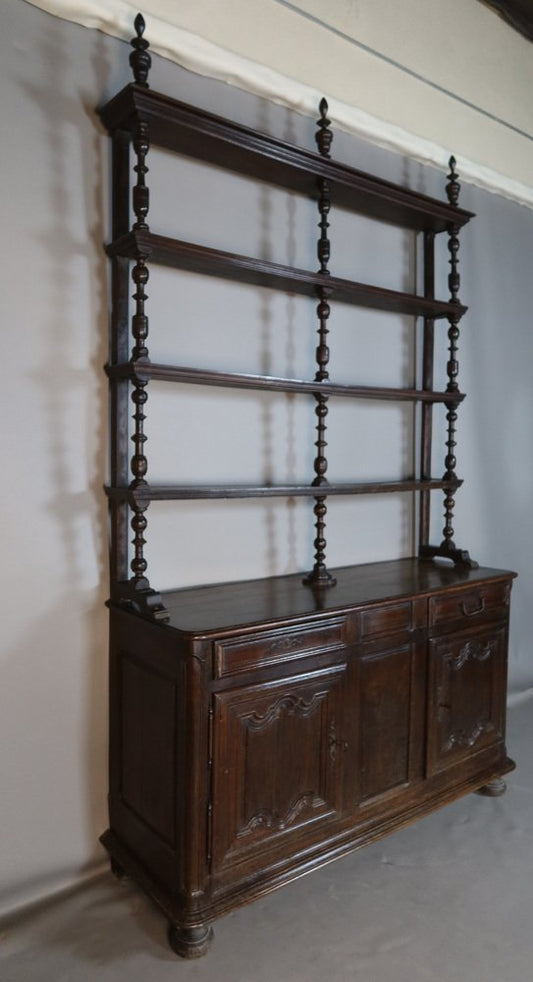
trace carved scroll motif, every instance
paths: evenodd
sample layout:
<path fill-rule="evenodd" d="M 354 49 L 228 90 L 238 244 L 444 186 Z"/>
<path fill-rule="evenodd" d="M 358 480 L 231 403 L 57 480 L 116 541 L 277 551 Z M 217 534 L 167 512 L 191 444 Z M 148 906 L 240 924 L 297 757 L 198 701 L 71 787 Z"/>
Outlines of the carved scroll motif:
<path fill-rule="evenodd" d="M 450 734 L 443 746 L 443 751 L 446 752 L 450 750 L 455 746 L 459 746 L 468 748 L 474 746 L 481 736 L 496 729 L 494 725 L 489 719 L 484 721 L 477 721 L 470 730 L 459 730 Z"/>
<path fill-rule="evenodd" d="M 301 718 L 307 718 L 314 714 L 319 705 L 325 700 L 326 692 L 315 694 L 309 702 L 292 694 L 281 696 L 268 710 L 265 714 L 261 715 L 256 712 L 243 716 L 242 719 L 247 728 L 257 731 L 264 729 L 276 720 L 280 718 L 282 714 L 299 716 Z"/>
<path fill-rule="evenodd" d="M 463 647 L 457 656 L 448 660 L 448 666 L 451 670 L 456 671 L 460 670 L 468 660 L 473 660 L 479 662 L 487 661 L 494 653 L 495 647 L 494 642 L 490 641 L 485 643 L 478 641 L 469 640 Z"/>
<path fill-rule="evenodd" d="M 262 809 L 250 818 L 246 824 L 236 833 L 239 839 L 247 836 L 257 829 L 272 831 L 282 831 L 293 823 L 301 813 L 309 808 L 318 808 L 324 806 L 324 801 L 314 791 L 307 791 L 302 794 L 292 801 L 284 816 L 270 809 Z"/>

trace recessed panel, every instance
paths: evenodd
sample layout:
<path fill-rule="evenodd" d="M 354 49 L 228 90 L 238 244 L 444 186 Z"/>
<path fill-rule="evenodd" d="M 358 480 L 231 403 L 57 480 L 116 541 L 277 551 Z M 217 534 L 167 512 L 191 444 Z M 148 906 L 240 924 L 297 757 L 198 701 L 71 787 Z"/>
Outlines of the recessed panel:
<path fill-rule="evenodd" d="M 409 753 L 411 706 L 411 668 L 412 650 L 409 645 L 394 650 L 363 656 L 360 663 L 358 712 L 359 720 L 359 799 L 363 802 L 409 782 Z"/>

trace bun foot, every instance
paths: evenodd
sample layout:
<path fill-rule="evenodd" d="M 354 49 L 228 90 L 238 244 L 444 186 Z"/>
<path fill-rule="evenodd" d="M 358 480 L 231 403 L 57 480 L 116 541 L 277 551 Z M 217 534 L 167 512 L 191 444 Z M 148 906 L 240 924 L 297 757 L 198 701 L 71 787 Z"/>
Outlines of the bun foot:
<path fill-rule="evenodd" d="M 476 790 L 476 793 L 484 796 L 495 797 L 501 796 L 505 793 L 507 786 L 505 782 L 502 778 L 496 778 Z"/>
<path fill-rule="evenodd" d="M 110 858 L 110 868 L 113 875 L 119 880 L 125 877 L 126 874 L 123 868 L 112 855 Z"/>
<path fill-rule="evenodd" d="M 171 948 L 178 956 L 189 959 L 202 957 L 207 952 L 213 937 L 213 931 L 211 927 L 204 925 L 192 928 L 186 928 L 170 923 L 168 929 L 168 941 Z"/>

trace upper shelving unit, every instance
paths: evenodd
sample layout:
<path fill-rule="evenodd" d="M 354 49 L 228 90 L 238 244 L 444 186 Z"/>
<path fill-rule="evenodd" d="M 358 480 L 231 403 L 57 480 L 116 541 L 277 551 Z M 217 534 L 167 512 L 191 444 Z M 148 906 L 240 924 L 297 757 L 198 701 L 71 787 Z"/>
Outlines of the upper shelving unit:
<path fill-rule="evenodd" d="M 475 565 L 453 542 L 454 495 L 461 482 L 456 473 L 455 434 L 458 407 L 464 397 L 457 384 L 459 323 L 466 309 L 459 301 L 459 231 L 474 216 L 458 206 L 459 187 L 455 159 L 451 158 L 444 203 L 330 159 L 332 136 L 327 103 L 321 100 L 316 138 L 318 153 L 301 148 L 149 90 L 147 79 L 151 61 L 144 36 L 144 20 L 137 16 L 130 60 L 135 80 L 99 111 L 101 119 L 113 138 L 113 234 L 107 251 L 112 261 L 113 301 L 109 375 L 111 391 L 111 482 L 107 489 L 111 510 L 111 597 L 160 620 L 168 618 L 161 596 L 150 587 L 144 553 L 147 508 L 152 501 L 290 496 L 315 499 L 315 566 L 303 582 L 317 590 L 336 584 L 326 567 L 325 521 L 329 496 L 420 492 L 419 558 L 445 557 L 456 563 Z M 314 399 L 316 420 L 314 476 L 308 484 L 274 485 L 150 485 L 148 478 L 145 425 L 149 382 L 180 383 L 295 393 Z M 314 298 L 319 329 L 314 379 L 299 379 L 216 371 L 181 365 L 152 364 L 149 355 L 145 288 L 151 263 Z M 150 230 L 146 156 L 153 145 L 307 196 L 317 203 L 319 235 L 317 242 L 318 271 L 310 271 L 156 234 Z M 330 484 L 326 476 L 326 421 L 329 397 L 421 403 L 420 459 L 415 473 L 390 481 L 363 480 Z M 329 378 L 328 322 L 333 301 L 423 318 L 422 379 L 417 387 L 396 388 L 337 383 Z M 391 290 L 331 275 L 329 233 L 331 201 L 337 206 L 373 219 L 423 233 L 423 295 Z M 432 476 L 432 410 L 438 402 L 446 409 L 447 433 L 443 475 Z M 435 389 L 433 362 L 435 321 L 448 321 L 447 383 L 442 391 Z M 449 300 L 435 297 L 434 235 L 447 234 L 449 257 Z M 429 545 L 429 505 L 431 491 L 443 490 L 445 522 L 441 545 Z M 134 552 L 129 564 L 127 527 L 131 516 Z M 133 404 L 133 433 L 129 436 L 130 397 Z M 137 161 L 132 169 L 129 155 L 132 147 Z M 134 309 L 129 310 L 132 276 Z M 135 219 L 130 227 L 130 205 Z"/>

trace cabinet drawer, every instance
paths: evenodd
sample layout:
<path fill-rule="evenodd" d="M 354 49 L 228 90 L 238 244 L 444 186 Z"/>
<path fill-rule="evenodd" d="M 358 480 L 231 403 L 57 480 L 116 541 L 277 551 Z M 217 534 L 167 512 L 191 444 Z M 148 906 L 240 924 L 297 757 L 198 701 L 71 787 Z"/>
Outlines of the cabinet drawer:
<path fill-rule="evenodd" d="M 345 618 L 339 618 L 319 624 L 291 627 L 216 642 L 214 646 L 214 678 L 220 678 L 279 663 L 283 663 L 308 654 L 319 653 L 342 646 L 345 642 Z"/>
<path fill-rule="evenodd" d="M 482 619 L 484 615 L 498 612 L 505 613 L 508 606 L 510 585 L 506 582 L 500 582 L 478 587 L 472 590 L 464 590 L 438 597 L 431 597 L 429 603 L 429 625 L 433 626 L 459 620 L 473 622 Z"/>
<path fill-rule="evenodd" d="M 361 640 L 368 640 L 384 636 L 409 633 L 413 628 L 413 604 L 409 601 L 395 603 L 390 603 L 361 611 L 359 615 L 359 636 Z"/>

